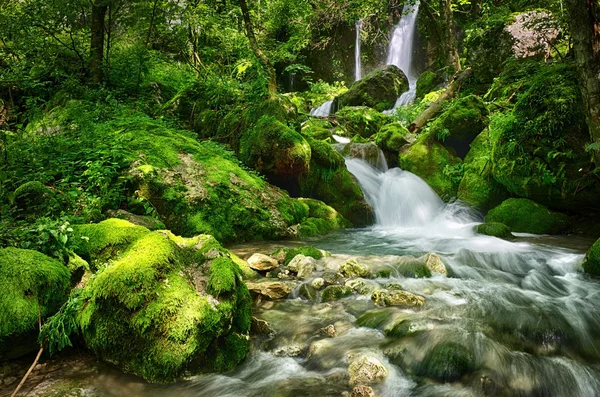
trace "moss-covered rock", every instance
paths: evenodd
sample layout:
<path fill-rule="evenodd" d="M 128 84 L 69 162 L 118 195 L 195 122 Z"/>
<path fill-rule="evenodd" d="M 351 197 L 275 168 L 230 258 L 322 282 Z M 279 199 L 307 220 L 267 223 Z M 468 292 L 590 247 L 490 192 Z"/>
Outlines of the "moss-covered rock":
<path fill-rule="evenodd" d="M 302 135 L 319 140 L 325 140 L 332 139 L 332 131 L 334 127 L 330 121 L 318 118 L 310 118 L 302 124 L 301 133 Z"/>
<path fill-rule="evenodd" d="M 275 258 L 282 264 L 287 266 L 295 256 L 302 255 L 306 257 L 310 257 L 316 260 L 323 258 L 323 254 L 320 250 L 310 246 L 305 246 L 297 248 L 280 248 L 274 251 L 271 256 Z"/>
<path fill-rule="evenodd" d="M 503 223 L 495 222 L 487 222 L 477 226 L 477 233 L 490 236 L 506 239 L 514 237 L 511 232 L 510 228 Z"/>
<path fill-rule="evenodd" d="M 240 157 L 243 162 L 263 174 L 273 183 L 277 185 L 286 185 L 308 171 L 311 157 L 311 150 L 309 145 L 301 135 L 271 116 L 263 116 L 257 123 L 253 129 L 246 132 L 242 137 L 240 144 Z"/>
<path fill-rule="evenodd" d="M 346 107 L 338 111 L 335 116 L 336 120 L 343 126 L 347 134 L 351 137 L 358 135 L 364 138 L 368 138 L 379 131 L 385 124 L 389 123 L 389 116 L 379 112 L 371 108 L 362 106 L 355 107 Z"/>
<path fill-rule="evenodd" d="M 474 369 L 474 357 L 470 350 L 459 343 L 453 342 L 441 342 L 427 352 L 426 356 L 417 368 L 417 375 L 424 376 L 443 382 L 453 382 L 457 380 L 465 374 Z"/>
<path fill-rule="evenodd" d="M 486 222 L 494 222 L 501 223 L 509 227 L 513 232 L 517 232 L 539 234 L 557 234 L 563 231 L 567 226 L 568 217 L 564 214 L 552 211 L 540 204 L 534 202 L 528 199 L 516 198 L 512 198 L 504 201 L 501 205 L 489 211 L 486 217 Z"/>
<path fill-rule="evenodd" d="M 347 219 L 355 226 L 365 226 L 371 224 L 374 219 L 372 210 L 366 201 L 359 184 L 346 168 L 344 158 L 327 143 L 308 138 L 312 153 L 309 173 L 301 176 L 299 180 L 300 195 L 320 200 L 332 207 Z"/>
<path fill-rule="evenodd" d="M 413 143 L 415 140 L 415 136 L 408 131 L 408 129 L 399 123 L 391 123 L 383 126 L 375 136 L 375 142 L 383 151 L 397 152 L 405 145 Z"/>
<path fill-rule="evenodd" d="M 337 300 L 349 296 L 353 294 L 353 290 L 349 287 L 344 285 L 329 285 L 323 290 L 321 294 L 321 298 L 323 302 L 327 302 Z"/>
<path fill-rule="evenodd" d="M 464 175 L 460 183 L 458 191 L 458 198 L 471 206 L 484 210 L 488 210 L 493 207 L 498 205 L 509 196 L 506 188 L 496 181 L 492 174 L 492 168 L 493 166 L 491 153 L 492 149 L 491 141 L 489 135 L 489 130 L 486 129 L 477 136 L 470 145 L 470 149 L 464 160 Z"/>
<path fill-rule="evenodd" d="M 401 70 L 397 67 L 393 65 L 387 65 L 370 73 L 366 76 L 349 87 L 348 91 L 336 98 L 337 109 L 342 109 L 348 106 L 366 106 L 381 111 L 391 108 L 399 96 L 408 89 L 408 80 Z"/>
<path fill-rule="evenodd" d="M 515 87 L 507 92 L 499 88 L 489 93 L 498 97 L 498 101 L 516 101 L 513 110 L 495 113 L 490 122 L 490 135 L 492 146 L 492 176 L 514 196 L 527 198 L 559 210 L 580 211 L 584 208 L 600 209 L 600 185 L 596 181 L 598 171 L 590 170 L 590 154 L 584 150 L 590 138 L 583 111 L 584 107 L 577 82 L 576 68 L 568 64 L 541 64 L 533 62 L 512 63 L 499 78 L 505 85 Z"/>
<path fill-rule="evenodd" d="M 474 95 L 470 95 L 451 102 L 453 103 L 438 117 L 429 125 L 429 133 L 446 146 L 455 150 L 459 157 L 464 158 L 469 150 L 469 145 L 486 126 L 488 111 L 486 106 L 482 99 Z"/>
<path fill-rule="evenodd" d="M 444 82 L 444 76 L 442 73 L 438 73 L 430 71 L 424 71 L 419 77 L 416 84 L 416 99 L 419 100 L 424 98 L 429 93 L 437 90 Z"/>
<path fill-rule="evenodd" d="M 16 207 L 23 211 L 30 213 L 34 213 L 39 209 L 49 204 L 49 202 L 53 197 L 53 192 L 48 188 L 38 181 L 31 181 L 23 184 L 16 189 L 13 194 L 13 202 Z"/>
<path fill-rule="evenodd" d="M 184 239 L 167 232 L 153 232 L 123 220 L 110 219 L 98 224 L 77 226 L 76 235 L 89 237 L 79 251 L 81 255 L 90 259 L 99 270 L 83 288 L 82 296 L 87 297 L 76 319 L 86 346 L 101 358 L 116 365 L 126 372 L 136 374 L 151 382 L 171 381 L 189 371 L 222 371 L 231 369 L 244 359 L 249 349 L 248 335 L 251 316 L 251 299 L 247 288 L 242 279 L 242 272 L 226 250 L 211 236 L 203 235 Z"/>
<path fill-rule="evenodd" d="M 340 265 L 339 269 L 340 273 L 346 277 L 352 278 L 357 277 L 367 277 L 371 275 L 371 271 L 369 267 L 365 264 L 361 263 L 354 259 L 349 259 Z"/>
<path fill-rule="evenodd" d="M 425 303 L 425 299 L 422 297 L 400 289 L 383 289 L 374 291 L 371 296 L 371 300 L 377 305 L 384 306 L 393 306 L 416 307 L 422 307 Z"/>
<path fill-rule="evenodd" d="M 412 145 L 402 150 L 399 155 L 399 166 L 400 168 L 413 173 L 424 179 L 437 194 L 444 199 L 449 199 L 456 196 L 459 184 L 462 177 L 462 163 L 461 159 L 453 155 L 441 144 L 428 138 L 423 135 Z"/>
<path fill-rule="evenodd" d="M 385 164 L 386 160 L 378 146 L 373 143 L 366 141 L 368 142 L 361 143 L 355 142 L 353 137 L 353 141 L 349 143 L 344 145 L 341 149 L 341 154 L 346 158 L 356 158 L 361 159 L 370 164 L 376 168 L 381 168 L 383 164 Z"/>
<path fill-rule="evenodd" d="M 0 316 L 0 360 L 16 358 L 39 348 L 38 337 L 38 320 L 41 316 L 42 321 L 56 312 L 67 299 L 69 291 L 70 274 L 66 266 L 58 261 L 36 251 L 12 248 L 0 249 Z"/>
<path fill-rule="evenodd" d="M 352 224 L 343 216 L 333 208 L 318 200 L 303 198 L 297 199 L 309 207 L 308 217 L 300 223 L 298 230 L 300 236 L 303 237 L 322 235 L 351 226 Z"/>
<path fill-rule="evenodd" d="M 432 274 L 430 269 L 424 263 L 417 261 L 407 261 L 394 265 L 394 269 L 399 275 L 403 277 L 414 278 L 426 278 L 431 277 Z"/>
<path fill-rule="evenodd" d="M 600 277 L 600 238 L 592 246 L 587 253 L 583 263 L 583 267 L 584 271 L 592 276 L 596 277 Z"/>

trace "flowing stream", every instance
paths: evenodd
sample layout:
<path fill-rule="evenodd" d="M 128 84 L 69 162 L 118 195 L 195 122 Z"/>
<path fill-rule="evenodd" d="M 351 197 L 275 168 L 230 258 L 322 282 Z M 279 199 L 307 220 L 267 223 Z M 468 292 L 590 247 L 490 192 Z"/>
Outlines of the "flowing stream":
<path fill-rule="evenodd" d="M 360 18 L 356 23 L 356 28 L 355 51 L 355 81 L 359 81 L 362 77 L 361 54 L 361 36 L 360 38 L 363 22 Z"/>
<path fill-rule="evenodd" d="M 413 50 L 415 38 L 417 17 L 420 3 L 417 1 L 411 5 L 407 5 L 408 9 L 403 11 L 403 16 L 393 30 L 391 40 L 389 45 L 387 61 L 386 64 L 391 65 L 395 65 L 402 70 L 409 82 L 409 89 L 398 98 L 392 109 L 387 110 L 383 113 L 391 114 L 398 107 L 407 105 L 413 102 L 416 96 L 416 88 L 417 76 L 413 66 Z"/>
<path fill-rule="evenodd" d="M 347 159 L 347 167 L 357 178 L 376 213 L 377 223 L 372 228 L 347 230 L 304 242 L 250 243 L 231 248 L 244 258 L 255 252 L 269 253 L 277 246 L 309 243 L 333 254 L 319 261 L 317 271 L 307 280 L 299 281 L 290 298 L 276 301 L 262 301 L 255 304 L 254 315 L 269 322 L 274 332 L 268 336 L 254 336 L 251 352 L 244 363 L 230 373 L 200 375 L 168 385 L 151 385 L 104 365 L 88 376 L 89 390 L 103 396 L 337 396 L 350 391 L 347 366 L 357 355 L 368 354 L 387 368 L 387 377 L 372 386 L 377 396 L 549 396 L 591 397 L 600 395 L 600 291 L 598 283 L 586 278 L 580 271 L 583 254 L 591 242 L 577 238 L 521 235 L 513 242 L 476 234 L 473 227 L 482 219 L 479 214 L 457 203 L 446 204 L 418 176 L 399 169 L 379 169 L 359 159 Z M 337 270 L 348 257 L 367 264 L 379 277 L 361 280 L 368 288 L 392 288 L 396 286 L 425 298 L 426 302 L 422 308 L 376 307 L 370 298 L 370 293 L 356 293 L 342 299 L 325 303 L 301 298 L 300 285 Z M 464 347 L 471 358 L 466 373 L 450 382 L 434 381 L 421 371 L 430 349 L 450 342 Z M 449 274 L 422 278 L 403 277 L 397 270 L 399 265 L 430 252 L 439 254 Z M 322 332 L 327 325 L 335 327 L 335 338 Z M 389 329 L 400 331 L 390 335 Z"/>

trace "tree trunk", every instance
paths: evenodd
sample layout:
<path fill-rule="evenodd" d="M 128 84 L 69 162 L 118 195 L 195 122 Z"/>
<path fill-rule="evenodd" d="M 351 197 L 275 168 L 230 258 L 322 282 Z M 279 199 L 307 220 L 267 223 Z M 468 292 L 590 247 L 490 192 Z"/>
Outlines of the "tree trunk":
<path fill-rule="evenodd" d="M 444 42 L 446 57 L 447 66 L 453 67 L 452 73 L 462 70 L 461 69 L 455 36 L 453 12 L 451 7 L 452 1 L 450 0 L 441 0 L 441 14 L 443 25 L 443 32 L 445 37 Z"/>
<path fill-rule="evenodd" d="M 597 0 L 568 0 L 567 4 L 569 15 L 570 32 L 577 66 L 580 77 L 580 85 L 583 99 L 586 109 L 586 116 L 592 142 L 600 143 L 600 6 Z M 600 149 L 595 149 L 594 156 L 596 166 L 600 166 Z"/>
<path fill-rule="evenodd" d="M 260 50 L 255 36 L 247 5 L 245 0 L 240 0 L 240 5 L 244 20 L 246 33 L 251 48 L 256 56 L 262 64 L 268 75 L 269 80 L 268 83 L 268 91 L 271 96 L 275 96 L 277 92 L 276 77 L 275 69 L 265 54 Z"/>
<path fill-rule="evenodd" d="M 94 0 L 92 4 L 91 31 L 90 66 L 92 84 L 98 84 L 103 82 L 103 65 L 104 47 L 105 25 L 105 18 L 108 7 L 106 0 Z"/>
<path fill-rule="evenodd" d="M 441 96 L 426 109 L 409 125 L 408 130 L 411 132 L 418 133 L 420 129 L 424 127 L 441 109 L 444 102 L 452 98 L 460 87 L 463 81 L 472 74 L 472 68 L 467 68 L 459 73 L 450 84 Z"/>

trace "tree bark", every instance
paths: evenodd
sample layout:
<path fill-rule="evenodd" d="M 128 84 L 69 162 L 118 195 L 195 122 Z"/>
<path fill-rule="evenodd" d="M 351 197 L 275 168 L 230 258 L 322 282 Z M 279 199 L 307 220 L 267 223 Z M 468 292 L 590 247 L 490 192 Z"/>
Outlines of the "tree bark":
<path fill-rule="evenodd" d="M 443 25 L 443 30 L 445 38 L 444 40 L 447 66 L 454 68 L 453 73 L 461 70 L 455 35 L 453 12 L 451 7 L 452 1 L 450 0 L 441 0 L 441 14 Z"/>
<path fill-rule="evenodd" d="M 568 0 L 567 4 L 569 15 L 570 32 L 574 50 L 576 63 L 579 73 L 581 90 L 586 112 L 586 118 L 592 142 L 600 143 L 600 3 L 596 0 Z M 598 149 L 594 151 L 595 166 L 600 166 L 600 150 Z"/>
<path fill-rule="evenodd" d="M 240 0 L 240 5 L 244 20 L 246 33 L 250 46 L 254 53 L 261 63 L 268 75 L 268 91 L 271 96 L 275 96 L 277 92 L 276 77 L 275 69 L 266 55 L 261 50 L 258 45 L 254 32 L 247 5 L 245 0 Z"/>
<path fill-rule="evenodd" d="M 103 73 L 104 40 L 105 32 L 105 18 L 108 7 L 106 0 L 94 0 L 92 3 L 91 32 L 91 38 L 90 59 L 89 63 L 92 83 L 97 84 L 102 83 L 104 78 Z"/>
<path fill-rule="evenodd" d="M 467 68 L 459 73 L 450 84 L 444 93 L 424 111 L 409 125 L 408 130 L 411 132 L 418 133 L 420 129 L 427 125 L 427 124 L 441 109 L 443 103 L 453 97 L 462 84 L 462 82 L 472 74 L 472 68 Z"/>

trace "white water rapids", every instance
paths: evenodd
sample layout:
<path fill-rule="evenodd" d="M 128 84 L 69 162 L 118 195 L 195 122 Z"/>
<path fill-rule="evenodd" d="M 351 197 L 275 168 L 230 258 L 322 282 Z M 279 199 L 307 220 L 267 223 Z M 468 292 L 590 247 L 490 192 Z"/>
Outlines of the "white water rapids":
<path fill-rule="evenodd" d="M 355 81 L 359 81 L 362 77 L 361 53 L 361 36 L 360 38 L 363 22 L 360 18 L 356 23 L 356 28 L 355 51 Z"/>

